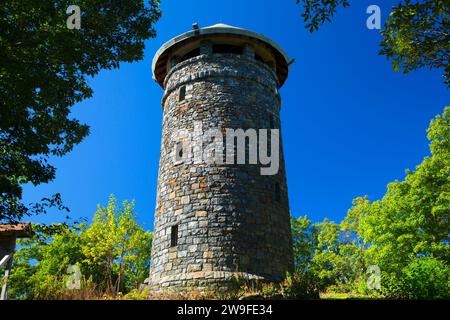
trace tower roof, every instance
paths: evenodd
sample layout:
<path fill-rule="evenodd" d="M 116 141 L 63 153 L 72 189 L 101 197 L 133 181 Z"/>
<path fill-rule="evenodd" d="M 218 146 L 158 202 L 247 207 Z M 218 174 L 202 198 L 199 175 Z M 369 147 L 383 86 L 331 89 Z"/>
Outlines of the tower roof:
<path fill-rule="evenodd" d="M 263 47 L 272 53 L 275 58 L 276 64 L 276 71 L 281 87 L 287 78 L 290 60 L 282 48 L 272 40 L 262 34 L 252 31 L 220 23 L 206 27 L 192 30 L 184 33 L 173 38 L 161 46 L 156 53 L 153 59 L 152 66 L 153 79 L 162 86 L 168 71 L 167 66 L 170 58 L 178 49 L 191 43 L 203 40 L 212 40 L 219 37 L 222 39 L 226 38 L 232 41 L 239 40 L 243 42 L 256 44 Z"/>
<path fill-rule="evenodd" d="M 204 29 L 213 28 L 218 28 L 216 27 L 225 28 L 232 28 L 244 30 L 245 29 L 243 29 L 233 26 L 221 23 L 217 23 L 219 24 L 215 24 L 207 27 L 204 27 Z"/>

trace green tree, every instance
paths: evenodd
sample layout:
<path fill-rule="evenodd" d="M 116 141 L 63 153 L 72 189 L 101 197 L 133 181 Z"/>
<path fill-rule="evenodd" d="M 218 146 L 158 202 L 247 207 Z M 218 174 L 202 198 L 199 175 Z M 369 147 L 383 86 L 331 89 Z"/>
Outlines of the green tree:
<path fill-rule="evenodd" d="M 32 295 L 34 299 L 51 299 L 60 296 L 65 288 L 66 281 L 68 276 L 67 271 L 68 267 L 75 264 L 83 270 L 81 263 L 82 259 L 82 250 L 83 239 L 80 234 L 85 228 L 85 224 L 70 227 L 66 225 L 63 231 L 52 236 L 51 241 L 41 247 L 37 257 L 38 265 L 31 279 L 32 287 L 33 288 Z"/>
<path fill-rule="evenodd" d="M 117 200 L 111 196 L 107 207 L 99 207 L 93 218 L 93 223 L 83 235 L 85 241 L 83 249 L 83 253 L 85 257 L 84 261 L 93 275 L 96 283 L 101 283 L 105 286 L 101 289 L 105 289 L 109 294 L 115 294 L 135 288 L 148 276 L 150 261 L 152 233 L 146 232 L 137 224 L 134 212 L 134 204 L 124 201 L 122 207 L 117 204 Z"/>
<path fill-rule="evenodd" d="M 383 287 L 386 295 L 392 298 L 403 299 L 427 299 L 431 298 L 440 299 L 448 299 L 450 296 L 450 269 L 448 262 L 442 261 L 432 257 L 423 257 L 415 257 L 408 265 L 401 270 L 400 277 L 384 275 L 383 280 L 385 284 Z"/>
<path fill-rule="evenodd" d="M 311 220 L 306 216 L 295 219 L 293 218 L 291 221 L 291 229 L 293 240 L 293 247 L 295 267 L 297 272 L 304 273 L 308 272 L 310 268 L 311 261 L 314 255 L 314 252 L 317 246 L 317 231 Z"/>
<path fill-rule="evenodd" d="M 14 262 L 9 283 L 9 297 L 13 299 L 57 299 L 75 297 L 86 297 L 95 298 L 102 294 L 113 295 L 119 292 L 126 293 L 139 287 L 148 275 L 150 260 L 152 233 L 144 230 L 137 224 L 132 203 L 124 202 L 123 207 L 118 206 L 115 199 L 112 195 L 107 208 L 100 207 L 95 214 L 92 224 L 88 227 L 85 223 L 63 224 L 56 225 L 51 228 L 34 224 L 33 228 L 37 233 L 35 237 L 31 239 L 20 240 L 18 249 L 14 256 Z M 69 276 L 68 267 L 74 265 L 79 266 L 82 277 L 82 288 L 76 292 L 67 288 L 66 283 Z M 86 290 L 92 290 L 91 296 Z"/>
<path fill-rule="evenodd" d="M 444 69 L 444 82 L 450 87 L 450 68 L 448 58 L 450 54 L 450 22 L 449 18 L 450 12 L 450 5 L 448 1 L 444 0 L 429 0 L 413 3 L 410 1 L 405 1 L 394 8 L 385 25 L 385 29 L 381 31 L 383 38 L 381 44 L 382 50 L 379 52 L 392 60 L 394 70 L 401 70 L 405 73 L 416 70 L 423 67 L 427 67 L 431 69 Z"/>
<path fill-rule="evenodd" d="M 386 284 L 383 288 L 385 294 L 389 296 L 393 291 L 398 292 L 399 288 L 406 287 L 404 274 L 422 269 L 409 265 L 421 257 L 428 257 L 443 262 L 447 261 L 449 255 L 448 230 L 450 211 L 450 107 L 446 107 L 443 113 L 432 120 L 428 132 L 430 143 L 431 156 L 427 157 L 416 167 L 415 171 L 407 171 L 404 181 L 396 181 L 389 184 L 385 195 L 382 199 L 371 203 L 365 198 L 357 199 L 353 209 L 361 213 L 359 232 L 368 246 L 365 251 L 365 255 L 368 262 L 379 266 Z"/>
<path fill-rule="evenodd" d="M 49 163 L 50 156 L 62 156 L 70 151 L 88 135 L 89 127 L 70 116 L 71 108 L 74 104 L 92 96 L 92 91 L 87 82 L 88 78 L 95 75 L 102 69 L 118 68 L 121 62 L 130 62 L 143 59 L 144 40 L 155 37 L 154 23 L 160 18 L 159 4 L 158 0 L 150 0 L 146 6 L 143 1 L 119 0 L 64 0 L 56 2 L 52 0 L 5 0 L 0 7 L 0 22 L 1 26 L 0 43 L 0 126 L 0 219 L 16 220 L 27 214 L 46 212 L 46 207 L 53 206 L 64 209 L 59 194 L 30 205 L 22 203 L 22 185 L 28 183 L 35 185 L 46 183 L 54 179 L 56 168 Z M 81 9 L 81 29 L 68 29 L 66 23 L 68 16 L 65 11 L 71 5 L 78 5 Z"/>
<path fill-rule="evenodd" d="M 450 37 L 449 33 L 450 25 L 449 15 L 450 11 L 450 3 L 445 0 L 426 0 L 418 1 L 402 0 L 391 12 L 381 33 L 382 37 L 380 54 L 384 55 L 392 61 L 394 70 L 401 70 L 405 73 L 424 67 L 432 69 L 444 69 L 445 84 L 450 85 L 450 70 L 448 59 L 450 47 Z M 302 16 L 310 32 L 318 30 L 320 25 L 330 21 L 340 6 L 344 8 L 349 6 L 349 0 L 296 0 L 303 7 Z"/>
<path fill-rule="evenodd" d="M 363 237 L 362 222 L 365 213 L 364 208 L 370 202 L 365 198 L 358 198 L 353 201 L 353 207 L 348 211 L 346 216 L 340 224 L 341 239 L 340 240 L 340 254 L 345 258 L 346 266 L 347 290 L 352 291 L 361 291 L 357 293 L 367 293 L 367 288 L 365 285 L 367 265 L 365 257 L 365 252 L 367 247 L 367 243 Z"/>
<path fill-rule="evenodd" d="M 65 280 L 67 276 L 66 270 L 70 265 L 79 264 L 82 260 L 81 245 L 83 240 L 80 234 L 87 226 L 83 223 L 76 223 L 71 226 L 67 224 L 59 224 L 55 225 L 51 228 L 42 225 L 34 224 L 33 228 L 36 234 L 33 238 L 21 240 L 17 243 L 19 248 L 14 255 L 14 262 L 12 271 L 8 285 L 8 296 L 13 299 L 52 299 L 60 296 L 65 287 Z"/>
<path fill-rule="evenodd" d="M 338 286 L 340 290 L 350 291 L 354 290 L 355 283 L 360 279 L 364 280 L 365 272 L 365 263 L 364 254 L 365 248 L 364 239 L 358 236 L 360 215 L 357 209 L 351 209 L 344 220 L 339 224 L 331 222 L 327 219 L 320 223 L 313 224 L 307 216 L 292 219 L 291 226 L 293 238 L 293 247 L 296 270 L 300 277 L 310 280 L 318 284 L 321 290 L 326 290 L 332 286 Z"/>
<path fill-rule="evenodd" d="M 448 232 L 450 212 L 450 107 L 446 107 L 443 113 L 432 120 L 427 131 L 430 142 L 430 156 L 424 158 L 414 171 L 407 170 L 405 180 L 390 183 L 387 187 L 387 191 L 382 199 L 372 202 L 366 197 L 360 197 L 353 200 L 353 205 L 342 222 L 337 224 L 326 219 L 320 223 L 313 224 L 306 216 L 292 220 L 292 229 L 295 261 L 300 277 L 306 274 L 306 279 L 317 281 L 321 291 L 330 290 L 379 295 L 380 291 L 368 291 L 366 270 L 371 265 L 377 265 L 381 270 L 381 293 L 387 298 L 449 298 L 450 268 L 448 264 L 449 251 Z"/>
<path fill-rule="evenodd" d="M 317 238 L 317 245 L 311 263 L 312 272 L 318 277 L 320 284 L 320 289 L 323 290 L 329 286 L 338 284 L 338 283 L 346 280 L 346 269 L 345 271 L 346 264 L 344 258 L 341 254 L 340 249 L 340 232 L 339 225 L 325 218 L 324 221 L 315 225 L 318 231 Z"/>
<path fill-rule="evenodd" d="M 302 11 L 301 15 L 305 22 L 305 26 L 310 32 L 317 31 L 320 25 L 326 22 L 330 22 L 336 12 L 338 7 L 342 6 L 344 8 L 350 6 L 349 0 L 296 0 L 296 3 L 302 6 Z"/>

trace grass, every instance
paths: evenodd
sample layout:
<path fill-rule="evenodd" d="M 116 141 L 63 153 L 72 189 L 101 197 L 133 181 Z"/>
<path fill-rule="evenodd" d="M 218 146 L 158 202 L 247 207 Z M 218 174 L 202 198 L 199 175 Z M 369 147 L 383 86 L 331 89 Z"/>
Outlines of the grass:
<path fill-rule="evenodd" d="M 378 297 L 361 294 L 353 293 L 343 293 L 327 292 L 324 292 L 320 293 L 320 299 L 327 300 L 327 299 L 334 300 L 339 300 L 356 299 L 360 300 L 377 299 L 377 298 Z"/>

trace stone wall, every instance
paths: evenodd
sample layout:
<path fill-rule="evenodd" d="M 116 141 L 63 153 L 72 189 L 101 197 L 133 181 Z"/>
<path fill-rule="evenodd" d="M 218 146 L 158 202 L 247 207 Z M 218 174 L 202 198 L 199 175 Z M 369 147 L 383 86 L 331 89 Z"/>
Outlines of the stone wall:
<path fill-rule="evenodd" d="M 260 175 L 260 165 L 248 164 L 215 164 L 173 163 L 174 141 L 170 141 L 172 133 L 180 129 L 193 130 L 194 121 L 202 121 L 203 131 L 213 128 L 280 128 L 279 114 L 280 98 L 277 90 L 278 80 L 272 67 L 254 59 L 247 49 L 244 55 L 226 54 L 214 54 L 202 49 L 203 54 L 179 63 L 174 63 L 165 80 L 165 92 L 162 100 L 163 110 L 162 137 L 151 266 L 150 284 L 155 287 L 213 286 L 222 284 L 233 275 L 279 282 L 293 267 L 292 244 L 283 152 L 280 144 L 280 168 L 277 175 L 266 176 Z M 173 225 L 178 227 L 177 244 L 171 248 L 171 232 Z M 179 91 L 183 85 L 187 91 L 184 101 L 179 101 Z"/>

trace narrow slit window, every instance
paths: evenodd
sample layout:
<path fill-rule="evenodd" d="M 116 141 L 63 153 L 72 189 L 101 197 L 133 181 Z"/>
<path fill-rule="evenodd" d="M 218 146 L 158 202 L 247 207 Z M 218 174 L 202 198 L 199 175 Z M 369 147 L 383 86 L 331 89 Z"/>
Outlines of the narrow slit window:
<path fill-rule="evenodd" d="M 279 183 L 276 183 L 275 186 L 275 201 L 280 202 L 281 198 L 280 191 L 280 187 Z"/>
<path fill-rule="evenodd" d="M 182 86 L 179 90 L 179 101 L 184 101 L 186 96 L 186 86 Z"/>
<path fill-rule="evenodd" d="M 275 124 L 274 125 L 275 121 L 274 123 L 274 117 L 271 113 L 269 116 L 269 128 L 272 129 L 273 129 Z"/>
<path fill-rule="evenodd" d="M 178 142 L 176 145 L 176 151 L 175 149 L 176 155 L 176 161 L 181 161 L 183 158 L 183 144 L 182 142 Z"/>
<path fill-rule="evenodd" d="M 178 242 L 178 225 L 175 225 L 171 227 L 171 239 L 170 246 L 173 247 L 177 246 Z"/>

